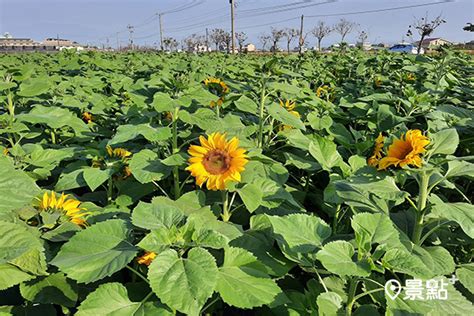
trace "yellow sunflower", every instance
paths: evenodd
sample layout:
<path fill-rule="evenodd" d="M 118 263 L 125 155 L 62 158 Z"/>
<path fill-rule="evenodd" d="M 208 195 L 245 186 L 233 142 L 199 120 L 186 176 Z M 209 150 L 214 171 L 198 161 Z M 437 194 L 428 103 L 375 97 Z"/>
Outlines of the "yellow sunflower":
<path fill-rule="evenodd" d="M 382 133 L 379 133 L 378 137 L 376 138 L 374 148 L 373 155 L 369 158 L 367 162 L 369 166 L 377 167 L 379 161 L 382 157 L 383 153 L 384 142 L 385 138 Z"/>
<path fill-rule="evenodd" d="M 119 148 L 111 149 L 113 148 L 109 145 L 107 145 L 106 148 L 107 153 L 110 158 L 118 158 L 125 159 L 131 156 L 133 154 L 127 150 L 123 148 Z"/>
<path fill-rule="evenodd" d="M 409 81 L 415 81 L 416 79 L 416 78 L 415 74 L 411 73 L 409 73 L 408 75 L 407 73 L 406 80 Z"/>
<path fill-rule="evenodd" d="M 294 101 L 288 100 L 287 99 L 284 103 L 281 99 L 280 102 L 280 106 L 281 106 L 286 109 L 289 113 L 298 118 L 302 117 L 301 116 L 300 113 L 294 110 L 295 106 L 296 105 Z M 282 125 L 280 128 L 280 130 L 287 130 L 292 128 L 291 126 L 287 125 Z"/>
<path fill-rule="evenodd" d="M 210 107 L 212 108 L 216 106 L 220 106 L 218 107 L 222 106 L 223 102 L 224 102 L 224 98 L 222 97 L 221 97 L 216 101 L 211 101 L 210 103 Z"/>
<path fill-rule="evenodd" d="M 3 150 L 3 154 L 4 156 L 8 156 L 9 154 L 9 150 L 6 146 Z"/>
<path fill-rule="evenodd" d="M 320 98 L 326 97 L 330 96 L 331 93 L 334 89 L 331 87 L 327 85 L 321 85 L 323 86 L 319 86 L 316 90 L 316 96 Z"/>
<path fill-rule="evenodd" d="M 82 118 L 84 122 L 89 123 L 93 121 L 93 118 L 91 113 L 89 112 L 85 112 L 83 113 L 82 114 Z"/>
<path fill-rule="evenodd" d="M 83 227 L 86 223 L 84 217 L 90 214 L 90 212 L 82 212 L 86 209 L 80 207 L 81 202 L 72 198 L 69 198 L 67 194 L 66 196 L 63 192 L 60 197 L 57 197 L 57 193 L 52 190 L 50 196 L 46 191 L 41 199 L 38 198 L 39 202 L 39 206 L 38 207 L 40 211 L 58 211 L 62 213 L 68 217 L 70 222 L 74 223 Z"/>
<path fill-rule="evenodd" d="M 146 251 L 145 254 L 137 258 L 137 262 L 140 264 L 143 264 L 149 266 L 154 259 L 156 258 L 157 254 L 154 252 L 150 252 Z"/>
<path fill-rule="evenodd" d="M 227 142 L 225 134 L 213 133 L 206 138 L 200 135 L 200 140 L 201 146 L 191 145 L 187 151 L 192 157 L 188 160 L 190 165 L 186 168 L 196 179 L 196 184 L 201 187 L 207 181 L 207 189 L 212 190 L 225 190 L 227 181 L 232 181 L 241 182 L 241 173 L 248 161 L 245 149 L 239 147 L 239 140 L 235 137 Z"/>
<path fill-rule="evenodd" d="M 382 84 L 382 79 L 378 77 L 376 79 L 375 77 L 374 84 L 376 87 L 380 87 Z"/>
<path fill-rule="evenodd" d="M 388 149 L 387 155 L 379 161 L 378 168 L 380 170 L 384 170 L 391 166 L 402 167 L 409 165 L 420 167 L 422 166 L 421 154 L 425 153 L 426 149 L 425 148 L 430 142 L 428 138 L 422 134 L 421 130 L 410 130 L 406 132 L 406 134 L 401 136 L 400 139 L 395 139 Z"/>
<path fill-rule="evenodd" d="M 226 83 L 220 79 L 218 78 L 211 77 L 209 78 L 208 78 L 203 81 L 206 86 L 211 90 L 213 90 L 219 95 L 227 94 L 229 91 L 229 89 Z"/>

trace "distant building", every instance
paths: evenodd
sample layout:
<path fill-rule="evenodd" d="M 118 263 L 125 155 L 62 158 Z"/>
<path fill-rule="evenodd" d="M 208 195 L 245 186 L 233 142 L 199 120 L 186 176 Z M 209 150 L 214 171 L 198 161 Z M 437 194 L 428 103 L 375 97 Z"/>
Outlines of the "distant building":
<path fill-rule="evenodd" d="M 48 38 L 41 42 L 37 42 L 29 38 L 13 38 L 15 37 L 6 37 L 0 38 L 0 52 L 49 52 L 61 50 L 66 49 L 75 49 L 79 51 L 84 49 L 81 45 L 76 42 L 68 40 L 62 39 L 58 39 Z"/>
<path fill-rule="evenodd" d="M 243 47 L 243 51 L 246 52 L 254 52 L 256 51 L 256 47 L 255 45 L 250 43 L 251 44 L 248 44 Z"/>
<path fill-rule="evenodd" d="M 451 42 L 441 38 L 425 38 L 422 42 L 422 48 L 427 49 L 435 49 L 441 46 L 445 45 L 449 45 L 453 44 Z M 417 42 L 413 43 L 417 46 L 418 46 L 419 42 L 418 40 Z"/>

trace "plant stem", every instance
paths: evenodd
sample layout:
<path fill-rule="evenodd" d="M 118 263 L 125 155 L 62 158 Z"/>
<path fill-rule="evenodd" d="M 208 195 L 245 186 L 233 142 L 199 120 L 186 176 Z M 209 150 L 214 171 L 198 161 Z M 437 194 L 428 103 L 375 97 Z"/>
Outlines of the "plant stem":
<path fill-rule="evenodd" d="M 347 316 L 350 316 L 352 313 L 352 309 L 353 305 L 355 302 L 355 294 L 357 289 L 357 285 L 359 281 L 357 278 L 353 278 L 350 280 L 350 284 L 348 294 L 346 313 Z"/>
<path fill-rule="evenodd" d="M 224 222 L 228 222 L 229 221 L 232 214 L 229 212 L 228 193 L 227 191 L 221 191 L 223 206 L 223 212 L 221 215 L 221 217 Z"/>
<path fill-rule="evenodd" d="M 419 246 L 421 236 L 423 229 L 423 224 L 425 207 L 427 202 L 428 194 L 429 175 L 426 174 L 426 172 L 422 172 L 420 176 L 419 183 L 419 194 L 417 204 L 417 216 L 413 232 L 412 239 L 413 243 Z"/>
<path fill-rule="evenodd" d="M 177 125 L 178 121 L 179 107 L 176 107 L 174 112 L 172 126 L 172 154 L 176 154 L 179 150 L 178 143 L 178 139 L 177 132 L 178 134 Z M 180 196 L 180 192 L 179 171 L 179 167 L 174 165 L 173 169 L 174 189 L 174 197 L 176 201 Z"/>
<path fill-rule="evenodd" d="M 385 288 L 378 288 L 380 289 L 376 289 L 368 291 L 365 292 L 355 296 L 353 300 L 355 302 L 362 297 L 366 295 L 381 291 L 385 290 L 383 289 Z"/>
<path fill-rule="evenodd" d="M 56 144 L 56 138 L 54 129 L 52 129 L 51 132 L 51 138 L 52 144 Z"/>
<path fill-rule="evenodd" d="M 152 290 L 141 302 L 141 303 L 145 303 L 154 293 Z"/>
<path fill-rule="evenodd" d="M 219 297 L 217 297 L 204 306 L 200 313 L 201 314 L 203 314 L 205 310 L 206 310 L 216 302 L 219 300 Z"/>
<path fill-rule="evenodd" d="M 263 133 L 264 117 L 263 119 L 264 114 L 265 102 L 266 97 L 265 90 L 265 78 L 263 75 L 262 80 L 262 85 L 260 98 L 259 119 L 258 140 L 258 146 L 260 149 L 263 145 Z"/>
<path fill-rule="evenodd" d="M 133 272 L 136 275 L 148 284 L 149 284 L 149 283 L 148 279 L 135 269 L 128 265 L 127 264 L 126 268 Z"/>
<path fill-rule="evenodd" d="M 107 200 L 108 204 L 110 204 L 112 200 L 113 194 L 113 178 L 111 175 L 108 180 L 107 189 Z"/>

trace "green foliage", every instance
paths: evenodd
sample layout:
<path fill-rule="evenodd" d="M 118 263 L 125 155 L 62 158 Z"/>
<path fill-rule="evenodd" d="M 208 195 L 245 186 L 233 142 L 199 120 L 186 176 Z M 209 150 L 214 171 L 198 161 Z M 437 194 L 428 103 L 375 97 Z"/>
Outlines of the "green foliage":
<path fill-rule="evenodd" d="M 472 255 L 474 232 L 472 197 L 474 121 L 472 91 L 473 57 L 444 49 L 435 55 L 413 56 L 348 49 L 337 53 L 293 55 L 162 54 L 153 52 L 99 52 L 44 54 L 0 55 L 0 315 L 170 315 L 174 314 L 339 315 L 474 315 L 471 301 L 474 294 Z M 214 132 L 225 133 L 226 140 L 237 137 L 248 161 L 221 193 L 198 186 L 189 171 L 190 145 L 200 145 L 200 137 Z M 419 129 L 430 141 L 420 156 L 421 165 L 392 166 L 383 171 L 368 165 L 379 132 L 386 136 L 380 153 L 383 157 L 408 130 Z M 393 278 L 403 283 L 411 279 L 445 281 L 448 300 L 404 300 L 404 291 L 394 300 L 384 293 L 384 283 Z M 209 76 L 223 80 L 229 90 L 221 94 L 203 83 Z M 42 194 L 53 189 L 57 192 L 56 202 L 43 203 Z M 64 206 L 57 202 L 62 192 L 78 202 Z M 280 100 L 294 102 L 293 113 L 280 104 Z M 229 161 L 225 153 L 218 152 L 223 169 Z M 459 280 L 453 285 L 448 281 L 454 273 Z M 401 151 L 415 148 L 411 143 Z"/>

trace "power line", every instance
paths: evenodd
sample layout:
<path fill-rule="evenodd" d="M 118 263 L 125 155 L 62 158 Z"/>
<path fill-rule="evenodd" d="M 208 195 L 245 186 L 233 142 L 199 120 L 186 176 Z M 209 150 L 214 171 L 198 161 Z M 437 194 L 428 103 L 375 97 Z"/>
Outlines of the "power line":
<path fill-rule="evenodd" d="M 320 17 L 342 16 L 352 15 L 383 12 L 388 11 L 390 11 L 399 10 L 412 8 L 443 4 L 450 2 L 454 2 L 456 0 L 442 0 L 438 2 L 427 3 L 414 5 L 410 5 L 398 7 L 394 7 L 381 9 L 377 9 L 360 11 L 353 12 L 339 13 L 325 14 L 315 15 L 311 15 L 305 16 L 309 18 Z"/>

